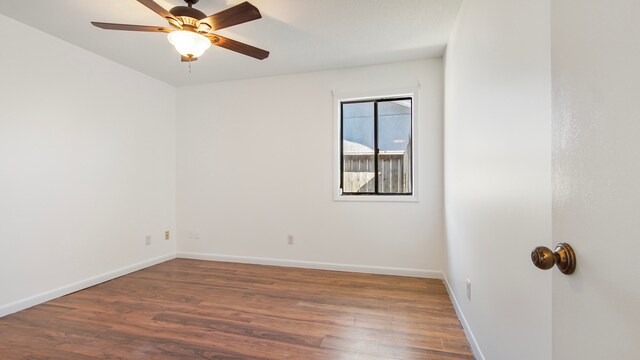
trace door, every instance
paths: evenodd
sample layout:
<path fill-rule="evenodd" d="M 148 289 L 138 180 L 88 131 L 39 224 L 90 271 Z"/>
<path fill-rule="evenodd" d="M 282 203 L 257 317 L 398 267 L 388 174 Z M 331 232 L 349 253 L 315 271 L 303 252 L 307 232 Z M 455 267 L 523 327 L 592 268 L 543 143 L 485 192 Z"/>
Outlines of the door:
<path fill-rule="evenodd" d="M 553 269 L 552 319 L 553 359 L 640 359 L 640 20 L 640 0 L 556 0 L 552 2 L 551 20 L 553 101 L 553 190 L 552 235 L 555 242 L 569 242 L 577 252 L 577 271 L 568 277 Z"/>

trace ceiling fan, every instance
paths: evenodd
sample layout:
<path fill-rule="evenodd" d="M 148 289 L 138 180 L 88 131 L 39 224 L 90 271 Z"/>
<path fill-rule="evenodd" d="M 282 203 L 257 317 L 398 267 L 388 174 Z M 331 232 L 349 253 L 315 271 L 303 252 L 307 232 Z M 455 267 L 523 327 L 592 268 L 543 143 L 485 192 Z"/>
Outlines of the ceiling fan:
<path fill-rule="evenodd" d="M 269 57 L 269 52 L 213 33 L 214 31 L 262 18 L 258 9 L 247 1 L 210 16 L 192 7 L 200 0 L 184 0 L 188 6 L 177 6 L 167 10 L 152 0 L 136 0 L 140 3 L 156 13 L 166 19 L 171 27 L 120 24 L 97 22 L 91 22 L 95 26 L 103 29 L 114 30 L 168 33 L 168 40 L 180 54 L 182 62 L 189 62 L 197 60 L 212 44 L 224 48 L 261 60 Z"/>

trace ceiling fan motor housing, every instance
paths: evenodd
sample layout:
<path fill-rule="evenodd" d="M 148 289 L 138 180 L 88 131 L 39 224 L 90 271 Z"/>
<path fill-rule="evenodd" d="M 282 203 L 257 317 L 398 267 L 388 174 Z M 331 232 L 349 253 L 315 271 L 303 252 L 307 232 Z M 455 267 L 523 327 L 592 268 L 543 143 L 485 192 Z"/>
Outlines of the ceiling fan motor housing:
<path fill-rule="evenodd" d="M 201 11 L 191 7 L 182 6 L 173 7 L 170 11 L 171 14 L 177 17 L 189 17 L 193 18 L 197 20 L 201 20 L 207 17 L 207 15 L 202 12 Z"/>
<path fill-rule="evenodd" d="M 182 30 L 188 30 L 196 32 L 207 32 L 211 30 L 211 26 L 205 22 L 199 22 L 208 16 L 195 8 L 183 6 L 178 6 L 173 8 L 169 11 L 176 19 L 167 18 L 170 24 L 175 28 Z"/>

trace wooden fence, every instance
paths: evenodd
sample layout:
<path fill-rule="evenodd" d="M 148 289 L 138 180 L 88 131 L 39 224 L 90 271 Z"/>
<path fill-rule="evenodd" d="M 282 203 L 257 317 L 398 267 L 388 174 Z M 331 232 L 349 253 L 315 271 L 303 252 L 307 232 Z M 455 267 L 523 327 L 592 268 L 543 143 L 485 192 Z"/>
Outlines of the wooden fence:
<path fill-rule="evenodd" d="M 379 152 L 379 193 L 410 193 L 411 174 L 410 161 L 410 153 L 403 151 Z M 344 192 L 375 192 L 375 167 L 373 154 L 344 155 L 343 180 Z"/>

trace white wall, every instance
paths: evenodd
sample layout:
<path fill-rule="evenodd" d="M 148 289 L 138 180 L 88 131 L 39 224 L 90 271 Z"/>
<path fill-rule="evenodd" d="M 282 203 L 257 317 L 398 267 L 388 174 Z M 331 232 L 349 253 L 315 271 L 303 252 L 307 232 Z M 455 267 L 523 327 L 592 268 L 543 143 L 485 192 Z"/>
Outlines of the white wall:
<path fill-rule="evenodd" d="M 445 80 L 445 212 L 448 265 L 446 276 L 476 347 L 478 355 L 490 360 L 531 359 L 549 359 L 551 355 L 551 273 L 534 269 L 529 258 L 530 251 L 537 245 L 550 246 L 551 241 L 550 78 L 549 1 L 505 0 L 475 0 L 464 3 L 447 50 Z M 465 279 L 472 281 L 472 301 L 466 299 Z"/>
<path fill-rule="evenodd" d="M 237 260 L 265 261 L 265 258 L 290 260 L 286 264 L 319 267 L 318 262 L 360 266 L 371 272 L 386 267 L 419 270 L 404 272 L 425 275 L 428 270 L 441 270 L 443 266 L 442 230 L 441 130 L 442 112 L 442 61 L 438 59 L 369 67 L 283 76 L 178 88 L 178 215 L 179 257 L 189 253 L 241 256 Z M 418 133 L 419 203 L 365 202 L 337 202 L 333 200 L 334 124 L 332 92 L 343 93 L 423 86 L 419 94 Z M 287 245 L 286 234 L 295 234 L 295 246 Z M 190 237 L 190 232 L 199 232 L 199 239 Z M 294 263 L 290 261 L 309 261 L 315 264 Z"/>
<path fill-rule="evenodd" d="M 640 3 L 636 0 L 622 0 L 611 2 L 596 0 L 553 0 L 551 21 L 553 81 L 553 235 L 555 242 L 566 241 L 573 246 L 577 254 L 576 273 L 568 277 L 554 271 L 553 288 L 553 358 L 558 360 L 571 359 L 613 359 L 628 360 L 640 358 L 640 264 L 638 257 L 640 246 L 639 206 L 640 202 L 640 168 L 638 164 L 640 149 L 640 69 L 640 44 L 638 36 L 640 32 Z"/>
<path fill-rule="evenodd" d="M 0 316 L 122 272 L 135 264 L 174 254 L 176 242 L 160 240 L 164 230 L 173 230 L 175 225 L 175 88 L 136 72 L 0 15 L 0 42 L 3 48 L 0 58 L 0 243 Z M 144 236 L 152 234 L 152 246 L 144 246 Z"/>

